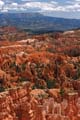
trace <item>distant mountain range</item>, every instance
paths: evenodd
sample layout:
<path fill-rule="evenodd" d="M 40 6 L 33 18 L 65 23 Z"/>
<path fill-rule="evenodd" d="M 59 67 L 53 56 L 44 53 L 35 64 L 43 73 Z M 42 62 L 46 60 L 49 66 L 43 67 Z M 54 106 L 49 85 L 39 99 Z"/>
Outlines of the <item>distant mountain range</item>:
<path fill-rule="evenodd" d="M 59 31 L 63 31 L 67 30 L 80 28 L 80 20 L 78 19 L 70 19 L 60 18 L 45 16 L 41 14 L 37 13 L 1 13 L 0 16 L 0 26 L 15 26 L 19 28 L 24 29 L 26 31 L 32 32 L 33 33 L 37 33 L 50 32 Z"/>

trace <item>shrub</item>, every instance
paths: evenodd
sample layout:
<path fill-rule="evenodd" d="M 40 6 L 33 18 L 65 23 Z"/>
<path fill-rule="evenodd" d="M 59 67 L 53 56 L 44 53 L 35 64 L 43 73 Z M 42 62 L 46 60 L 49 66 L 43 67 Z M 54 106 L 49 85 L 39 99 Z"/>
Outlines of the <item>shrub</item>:
<path fill-rule="evenodd" d="M 5 88 L 1 86 L 0 87 L 0 92 L 4 92 L 5 90 Z"/>
<path fill-rule="evenodd" d="M 56 81 L 54 80 L 47 80 L 46 83 L 47 81 L 47 86 L 49 89 L 57 87 L 56 86 Z"/>
<path fill-rule="evenodd" d="M 10 64 L 10 68 L 12 68 L 16 66 L 15 60 L 14 62 Z"/>
<path fill-rule="evenodd" d="M 24 72 L 26 68 L 26 64 L 24 62 L 21 66 L 21 67 Z"/>
<path fill-rule="evenodd" d="M 19 79 L 19 83 L 20 82 L 28 81 L 28 79 L 24 77 L 20 77 Z"/>
<path fill-rule="evenodd" d="M 60 90 L 60 94 L 63 98 L 65 92 L 63 88 L 61 88 Z"/>

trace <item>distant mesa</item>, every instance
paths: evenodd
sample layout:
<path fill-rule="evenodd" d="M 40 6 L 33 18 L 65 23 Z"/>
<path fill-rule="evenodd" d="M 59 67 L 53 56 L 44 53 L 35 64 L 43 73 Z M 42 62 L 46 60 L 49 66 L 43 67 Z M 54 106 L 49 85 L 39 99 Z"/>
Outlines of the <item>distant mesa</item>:
<path fill-rule="evenodd" d="M 4 13 L 0 14 L 0 26 L 15 26 L 19 28 L 24 29 L 24 30 L 35 34 L 36 33 L 40 33 L 51 32 L 60 31 L 64 31 L 74 29 L 80 28 L 80 20 L 78 19 L 72 19 L 60 18 L 45 16 L 41 14 L 37 13 Z"/>

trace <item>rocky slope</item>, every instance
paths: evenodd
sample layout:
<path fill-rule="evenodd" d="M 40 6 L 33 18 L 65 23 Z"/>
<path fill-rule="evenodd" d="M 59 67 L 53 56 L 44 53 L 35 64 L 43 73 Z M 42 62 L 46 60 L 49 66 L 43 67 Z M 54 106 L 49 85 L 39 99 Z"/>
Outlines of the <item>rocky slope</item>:
<path fill-rule="evenodd" d="M 48 93 L 42 91 L 44 90 L 31 90 L 31 84 L 27 82 L 16 88 L 9 89 L 9 90 L 5 92 L 0 94 L 0 120 L 79 120 L 80 118 L 80 96 L 77 95 L 79 94 L 75 92 L 73 93 L 68 93 L 66 96 L 66 98 L 64 97 L 63 101 L 60 102 L 59 93 L 56 100 L 54 98 L 54 94 L 56 91 L 54 92 L 54 89 L 49 91 L 48 92 Z M 49 96 L 51 92 L 52 94 L 53 92 L 53 96 Z"/>
<path fill-rule="evenodd" d="M 28 37 L 28 32 L 26 32 L 13 26 L 3 26 L 5 27 L 0 27 L 0 41 L 7 41 L 7 40 L 11 41 L 15 41 L 25 39 Z"/>
<path fill-rule="evenodd" d="M 2 42 L 0 42 L 0 96 L 0 120 L 79 120 L 80 118 L 80 104 L 79 106 L 80 100 L 80 40 L 79 33 L 80 35 L 80 30 L 77 30 L 73 31 L 67 31 L 63 33 L 58 33 L 52 34 L 54 33 L 39 35 L 33 35 L 31 38 L 23 39 L 19 41 L 14 41 L 10 42 L 9 40 L 5 40 Z M 65 104 L 65 109 L 64 107 Z"/>

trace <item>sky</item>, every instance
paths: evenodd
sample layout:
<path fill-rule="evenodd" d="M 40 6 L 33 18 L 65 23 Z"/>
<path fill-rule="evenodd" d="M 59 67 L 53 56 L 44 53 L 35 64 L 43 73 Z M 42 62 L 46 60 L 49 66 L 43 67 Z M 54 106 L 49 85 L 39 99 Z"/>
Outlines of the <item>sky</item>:
<path fill-rule="evenodd" d="M 0 0 L 0 13 L 9 12 L 38 12 L 43 14 L 46 15 L 57 17 L 72 18 L 80 19 L 80 0 Z"/>

